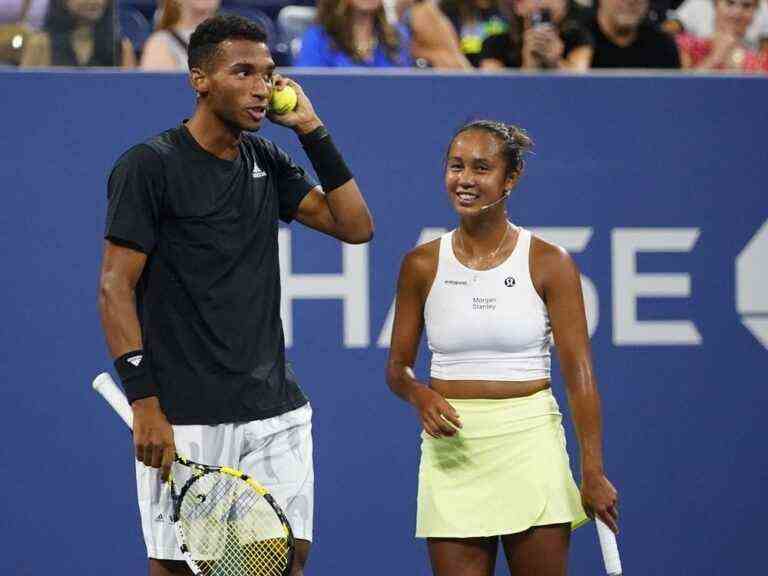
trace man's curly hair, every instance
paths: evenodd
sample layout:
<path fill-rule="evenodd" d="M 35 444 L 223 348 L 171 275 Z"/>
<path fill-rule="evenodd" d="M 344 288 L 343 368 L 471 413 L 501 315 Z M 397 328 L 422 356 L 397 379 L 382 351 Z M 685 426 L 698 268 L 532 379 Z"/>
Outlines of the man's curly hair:
<path fill-rule="evenodd" d="M 236 15 L 218 15 L 207 19 L 200 24 L 191 36 L 188 49 L 188 68 L 200 68 L 210 63 L 217 52 L 220 43 L 227 40 L 238 39 L 250 40 L 256 42 L 267 43 L 267 34 L 261 26 L 254 22 Z"/>

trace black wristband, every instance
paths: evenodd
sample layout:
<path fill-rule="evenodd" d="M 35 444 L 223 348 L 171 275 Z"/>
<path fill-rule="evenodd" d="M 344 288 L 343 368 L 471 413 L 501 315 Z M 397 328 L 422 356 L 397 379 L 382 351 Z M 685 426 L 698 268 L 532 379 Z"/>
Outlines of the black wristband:
<path fill-rule="evenodd" d="M 115 368 L 122 382 L 129 403 L 139 399 L 158 395 L 158 391 L 144 362 L 144 354 L 143 350 L 135 350 L 122 355 L 114 361 Z"/>
<path fill-rule="evenodd" d="M 344 184 L 353 178 L 352 174 L 334 143 L 327 129 L 321 125 L 310 133 L 298 136 L 306 153 L 312 164 L 325 193 L 328 193 Z"/>

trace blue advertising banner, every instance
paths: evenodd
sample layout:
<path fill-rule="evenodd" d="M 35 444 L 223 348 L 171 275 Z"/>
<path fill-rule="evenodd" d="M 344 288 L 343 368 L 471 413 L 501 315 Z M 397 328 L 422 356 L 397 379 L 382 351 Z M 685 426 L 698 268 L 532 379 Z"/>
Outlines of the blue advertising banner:
<path fill-rule="evenodd" d="M 280 231 L 284 321 L 290 359 L 313 405 L 316 472 L 315 543 L 306 574 L 429 575 L 425 544 L 413 538 L 420 429 L 414 411 L 389 393 L 384 377 L 396 276 L 403 253 L 457 225 L 442 185 L 443 158 L 452 133 L 467 120 L 490 117 L 525 127 L 537 145 L 509 202 L 510 219 L 569 249 L 582 271 L 595 365 L 603 400 L 606 471 L 621 493 L 621 553 L 626 572 L 637 575 L 761 573 L 762 532 L 768 515 L 766 437 L 768 317 L 768 166 L 763 135 L 768 133 L 768 79 L 631 76 L 543 76 L 305 73 L 294 76 L 305 88 L 351 166 L 376 218 L 376 236 L 369 246 L 344 246 L 294 224 Z M 123 426 L 89 387 L 94 375 L 111 367 L 98 320 L 96 302 L 108 173 L 123 150 L 189 117 L 195 103 L 184 76 L 132 73 L 1 73 L 0 78 L 0 230 L 2 322 L 0 326 L 1 432 L 0 530 L 6 573 L 18 575 L 55 573 L 133 575 L 147 570 L 136 504 L 131 441 Z M 603 573 L 593 525 L 573 533 L 570 574 L 586 576 Z M 552 383 L 565 415 L 572 466 L 578 476 L 578 451 L 559 372 Z M 294 134 L 270 124 L 262 131 L 308 167 Z M 416 373 L 426 379 L 428 358 L 423 352 Z"/>

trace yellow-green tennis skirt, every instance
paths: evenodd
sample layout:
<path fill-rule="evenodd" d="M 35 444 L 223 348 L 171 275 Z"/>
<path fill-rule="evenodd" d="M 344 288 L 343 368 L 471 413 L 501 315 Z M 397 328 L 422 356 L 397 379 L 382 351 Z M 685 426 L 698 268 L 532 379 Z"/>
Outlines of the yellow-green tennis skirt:
<path fill-rule="evenodd" d="M 480 537 L 517 533 L 534 526 L 567 523 L 574 529 L 587 521 L 578 489 L 571 473 L 559 405 L 549 389 L 527 397 L 507 399 L 447 399 L 460 415 L 463 426 L 454 437 L 435 439 L 423 432 L 419 476 L 416 536 L 453 538 Z"/>

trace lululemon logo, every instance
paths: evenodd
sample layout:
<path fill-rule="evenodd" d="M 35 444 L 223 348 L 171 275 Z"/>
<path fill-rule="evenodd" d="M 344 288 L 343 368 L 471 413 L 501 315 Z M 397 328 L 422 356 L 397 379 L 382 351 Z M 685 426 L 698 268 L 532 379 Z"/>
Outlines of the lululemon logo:
<path fill-rule="evenodd" d="M 504 283 L 506 287 L 511 287 L 515 286 L 516 282 L 514 278 L 515 277 L 509 277 L 505 278 Z"/>
<path fill-rule="evenodd" d="M 768 275 L 763 272 L 761 265 L 768 261 L 768 221 L 767 219 L 737 257 L 735 266 L 736 278 L 736 307 L 743 324 L 765 348 L 768 348 Z"/>

